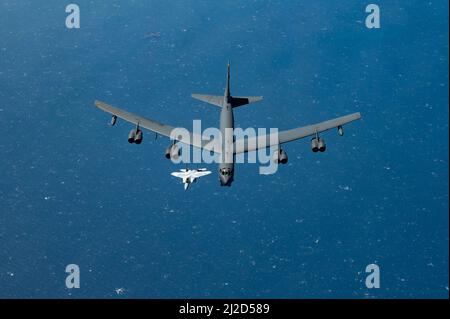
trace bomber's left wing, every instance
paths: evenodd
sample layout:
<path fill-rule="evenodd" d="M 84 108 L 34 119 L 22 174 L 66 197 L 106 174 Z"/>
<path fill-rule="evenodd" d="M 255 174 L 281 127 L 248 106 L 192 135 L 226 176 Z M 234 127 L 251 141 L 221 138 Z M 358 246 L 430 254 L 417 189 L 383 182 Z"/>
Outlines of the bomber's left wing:
<path fill-rule="evenodd" d="M 174 127 L 160 123 L 154 120 L 137 115 L 132 113 L 110 105 L 106 103 L 99 101 L 95 101 L 95 105 L 100 109 L 112 115 L 120 118 L 133 124 L 137 125 L 141 128 L 147 129 L 156 133 L 170 138 L 172 130 L 175 129 Z M 213 151 L 217 153 L 221 152 L 220 144 L 214 140 L 202 141 L 202 137 L 189 131 L 190 136 L 189 141 L 182 139 L 175 138 L 182 143 L 210 151 Z"/>
<path fill-rule="evenodd" d="M 361 118 L 361 116 L 359 112 L 315 124 L 284 131 L 278 132 L 278 136 L 272 134 L 255 137 L 251 137 L 247 139 L 241 139 L 236 141 L 234 145 L 234 153 L 237 154 L 254 151 L 259 149 L 266 148 L 271 146 L 285 143 L 310 136 L 335 128 L 337 128 Z"/>

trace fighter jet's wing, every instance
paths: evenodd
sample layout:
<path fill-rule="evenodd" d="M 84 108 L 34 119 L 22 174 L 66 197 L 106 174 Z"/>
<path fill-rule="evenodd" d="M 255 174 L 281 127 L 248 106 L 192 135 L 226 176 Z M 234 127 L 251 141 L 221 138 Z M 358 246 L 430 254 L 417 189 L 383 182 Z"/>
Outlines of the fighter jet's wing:
<path fill-rule="evenodd" d="M 211 171 L 197 171 L 193 173 L 193 176 L 196 178 L 202 177 L 207 175 L 211 174 Z"/>
<path fill-rule="evenodd" d="M 189 175 L 189 173 L 185 172 L 172 172 L 171 175 L 175 177 L 183 178 L 183 179 L 188 177 Z"/>
<path fill-rule="evenodd" d="M 313 135 L 319 133 L 344 125 L 361 118 L 361 116 L 359 112 L 352 114 L 315 124 L 284 131 L 278 133 L 278 140 L 274 138 L 270 138 L 272 135 L 267 135 L 256 137 L 251 137 L 247 139 L 240 139 L 235 142 L 234 150 L 235 154 L 249 152 L 279 144 L 285 143 Z"/>
<path fill-rule="evenodd" d="M 121 109 L 112 106 L 106 103 L 99 101 L 95 101 L 95 105 L 100 109 L 106 112 L 118 117 L 135 125 L 139 124 L 139 128 L 144 128 L 159 134 L 171 138 L 171 133 L 174 127 L 160 123 L 154 120 L 143 117 Z M 213 151 L 217 153 L 221 152 L 220 144 L 214 140 L 202 141 L 201 136 L 200 136 L 189 131 L 190 137 L 189 141 L 176 137 L 176 139 L 185 144 L 194 146 L 203 149 L 210 151 Z"/>

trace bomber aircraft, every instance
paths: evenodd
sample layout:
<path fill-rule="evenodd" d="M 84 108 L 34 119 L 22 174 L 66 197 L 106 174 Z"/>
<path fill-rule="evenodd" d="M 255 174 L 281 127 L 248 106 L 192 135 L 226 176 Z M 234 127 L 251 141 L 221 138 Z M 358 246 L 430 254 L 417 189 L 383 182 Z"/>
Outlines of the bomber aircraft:
<path fill-rule="evenodd" d="M 112 115 L 111 125 L 115 125 L 118 117 L 135 125 L 128 135 L 128 143 L 142 144 L 143 136 L 142 127 L 156 133 L 174 139 L 165 152 L 165 158 L 170 159 L 178 159 L 181 154 L 181 148 L 177 144 L 178 142 L 219 154 L 223 157 L 219 164 L 219 180 L 221 186 L 230 186 L 234 179 L 234 167 L 236 155 L 274 146 L 277 149 L 273 152 L 272 159 L 275 164 L 286 164 L 288 160 L 287 153 L 278 145 L 311 136 L 311 148 L 313 152 L 324 152 L 326 148 L 325 140 L 318 134 L 336 128 L 340 136 L 344 135 L 343 126 L 362 117 L 358 112 L 322 122 L 279 132 L 278 131 L 276 140 L 269 135 L 253 137 L 236 140 L 233 135 L 226 134 L 226 130 L 234 129 L 234 121 L 233 110 L 238 107 L 262 100 L 262 96 L 232 96 L 230 90 L 230 63 L 228 63 L 226 84 L 224 94 L 218 95 L 192 94 L 194 98 L 221 108 L 220 115 L 220 124 L 221 140 L 214 139 L 205 140 L 191 132 L 189 138 L 185 138 L 171 134 L 175 127 L 163 124 L 149 118 L 143 117 L 99 101 L 95 101 L 95 105 L 100 109 Z"/>

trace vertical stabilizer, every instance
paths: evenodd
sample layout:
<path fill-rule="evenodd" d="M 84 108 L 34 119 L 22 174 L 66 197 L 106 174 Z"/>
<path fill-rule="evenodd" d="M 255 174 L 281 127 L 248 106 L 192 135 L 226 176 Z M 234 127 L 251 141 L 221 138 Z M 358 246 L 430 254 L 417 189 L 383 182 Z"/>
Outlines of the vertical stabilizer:
<path fill-rule="evenodd" d="M 229 99 L 231 95 L 230 90 L 230 62 L 228 62 L 227 69 L 227 79 L 225 91 L 225 96 L 227 99 L 227 100 Z"/>

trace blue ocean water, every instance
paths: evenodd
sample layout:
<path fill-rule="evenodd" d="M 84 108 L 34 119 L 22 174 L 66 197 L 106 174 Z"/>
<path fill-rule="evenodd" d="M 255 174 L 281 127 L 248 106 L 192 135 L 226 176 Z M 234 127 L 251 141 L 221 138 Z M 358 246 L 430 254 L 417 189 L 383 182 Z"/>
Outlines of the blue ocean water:
<path fill-rule="evenodd" d="M 448 176 L 448 102 L 448 1 L 377 0 L 381 10 L 381 29 L 366 29 L 365 22 L 367 1 L 102 1 L 76 0 L 81 10 L 81 29 L 66 29 L 65 1 L 0 1 L 0 298 L 194 298 L 448 298 Z M 220 188 L 215 165 L 203 165 L 214 172 L 186 191 L 169 173 L 180 168 L 162 156 L 170 140 L 145 132 L 143 145 L 129 145 L 125 137 L 132 126 L 120 120 L 114 128 L 107 126 L 110 117 L 93 106 L 95 98 L 174 126 L 192 127 L 192 119 L 202 119 L 202 126 L 218 126 L 219 109 L 189 98 L 191 93 L 222 94 L 228 59 L 232 64 L 231 93 L 238 95 L 264 95 L 264 101 L 235 110 L 235 121 L 241 127 L 278 127 L 280 131 L 359 111 L 364 119 L 347 126 L 343 139 L 334 131 L 324 134 L 329 149 L 324 154 L 312 154 L 308 139 L 285 144 L 290 161 L 274 175 L 260 176 L 256 164 L 238 164 L 232 188 Z M 365 267 L 373 262 L 380 267 L 381 288 L 367 289 Z M 80 289 L 66 289 L 67 264 L 80 265 Z"/>

